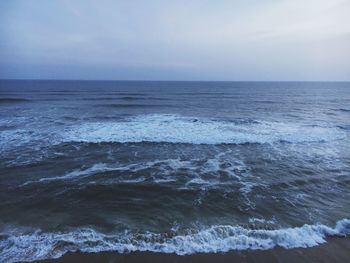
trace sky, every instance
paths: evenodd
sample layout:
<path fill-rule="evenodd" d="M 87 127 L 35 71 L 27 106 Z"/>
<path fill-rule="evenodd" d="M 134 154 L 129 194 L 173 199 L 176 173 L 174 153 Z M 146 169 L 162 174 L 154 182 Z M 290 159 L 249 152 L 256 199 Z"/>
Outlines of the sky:
<path fill-rule="evenodd" d="M 216 0 L 94 0 L 0 0 L 0 78 L 59 79 L 146 80 L 176 80 L 291 81 L 295 80 L 350 81 L 350 0 Z"/>

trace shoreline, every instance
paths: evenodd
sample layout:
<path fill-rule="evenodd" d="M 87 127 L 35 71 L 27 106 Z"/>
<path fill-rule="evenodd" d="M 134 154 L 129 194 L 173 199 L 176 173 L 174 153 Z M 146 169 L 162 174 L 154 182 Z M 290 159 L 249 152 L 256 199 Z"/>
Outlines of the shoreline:
<path fill-rule="evenodd" d="M 300 263 L 307 262 L 323 263 L 330 262 L 334 263 L 341 262 L 348 262 L 350 258 L 350 237 L 331 237 L 327 239 L 327 243 L 321 244 L 315 247 L 286 249 L 279 247 L 268 250 L 254 250 L 234 251 L 223 253 L 200 253 L 182 256 L 174 254 L 147 252 L 133 252 L 120 254 L 116 252 L 101 252 L 93 253 L 69 252 L 59 258 L 34 261 L 36 263 L 71 263 L 75 262 L 94 263 L 108 263 L 121 262 L 125 263 L 132 262 L 144 262 L 161 263 L 165 262 L 180 263 L 218 262 L 231 263 L 239 262 L 246 263 L 258 263 L 270 262 L 287 263 L 296 262 Z"/>

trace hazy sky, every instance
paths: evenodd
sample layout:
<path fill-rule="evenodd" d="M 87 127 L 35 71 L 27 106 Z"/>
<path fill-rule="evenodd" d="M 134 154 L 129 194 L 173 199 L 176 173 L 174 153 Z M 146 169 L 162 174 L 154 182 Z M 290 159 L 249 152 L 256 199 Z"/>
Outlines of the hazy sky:
<path fill-rule="evenodd" d="M 124 0 L 0 0 L 0 78 L 89 79 L 219 80 L 350 80 L 350 0 L 247 0 L 243 1 L 207 0 Z"/>

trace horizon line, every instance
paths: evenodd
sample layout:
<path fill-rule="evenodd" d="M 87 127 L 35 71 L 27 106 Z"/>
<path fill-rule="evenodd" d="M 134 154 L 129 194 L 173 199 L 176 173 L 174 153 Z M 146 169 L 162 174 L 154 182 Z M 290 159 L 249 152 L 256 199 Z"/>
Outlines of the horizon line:
<path fill-rule="evenodd" d="M 350 82 L 350 80 L 167 80 L 147 79 L 134 80 L 132 79 L 55 79 L 49 78 L 45 79 L 45 78 L 41 79 L 37 78 L 0 78 L 0 81 L 85 81 L 116 82 L 325 82 L 323 83 L 332 82 Z"/>

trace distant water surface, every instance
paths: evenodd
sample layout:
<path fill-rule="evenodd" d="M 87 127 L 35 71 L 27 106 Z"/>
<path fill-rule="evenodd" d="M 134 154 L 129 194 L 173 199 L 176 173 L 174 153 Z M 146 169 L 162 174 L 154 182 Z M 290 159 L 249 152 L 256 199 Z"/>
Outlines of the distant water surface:
<path fill-rule="evenodd" d="M 350 234 L 350 83 L 284 82 L 155 82 L 63 81 L 12 81 L 1 80 L 0 85 L 0 262 L 26 261 L 58 257 L 69 251 L 116 251 L 120 252 L 147 251 L 183 254 L 253 249 L 270 249 L 277 246 L 286 248 L 314 246 L 324 242 L 327 236 Z"/>

